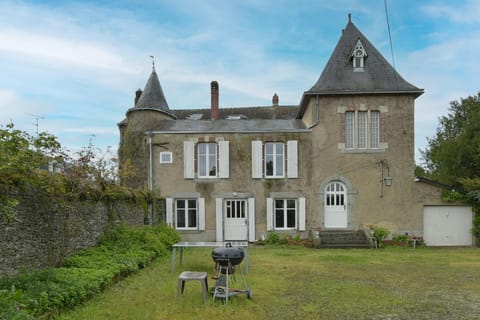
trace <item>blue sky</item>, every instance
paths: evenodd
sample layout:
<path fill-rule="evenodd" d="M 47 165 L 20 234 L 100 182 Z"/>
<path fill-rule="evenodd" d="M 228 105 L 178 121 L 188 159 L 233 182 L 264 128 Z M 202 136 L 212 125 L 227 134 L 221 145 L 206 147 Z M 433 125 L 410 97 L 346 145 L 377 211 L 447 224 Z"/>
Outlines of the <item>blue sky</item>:
<path fill-rule="evenodd" d="M 273 93 L 279 94 L 281 104 L 297 105 L 303 93 L 316 82 L 346 25 L 349 12 L 355 24 L 388 60 L 392 63 L 385 13 L 384 2 L 380 0 L 302 0 L 256 0 L 108 1 L 17 1 L 1 0 L 0 8 L 0 125 L 12 121 L 18 128 L 35 134 L 37 117 L 40 131 L 46 131 L 57 136 L 64 147 L 74 152 L 92 142 L 104 151 L 110 146 L 116 151 L 119 142 L 117 124 L 133 104 L 135 90 L 143 88 L 151 71 L 151 55 L 155 55 L 156 69 L 169 105 L 173 109 L 210 107 L 209 82 L 216 79 L 220 84 L 220 107 L 270 105 Z M 427 137 L 433 137 L 438 124 L 438 117 L 446 114 L 450 102 L 480 92 L 479 76 L 480 72 L 480 1 L 424 0 L 387 0 L 396 70 L 408 81 L 426 91 L 416 102 L 416 161 L 420 160 L 418 149 L 425 149 Z"/>

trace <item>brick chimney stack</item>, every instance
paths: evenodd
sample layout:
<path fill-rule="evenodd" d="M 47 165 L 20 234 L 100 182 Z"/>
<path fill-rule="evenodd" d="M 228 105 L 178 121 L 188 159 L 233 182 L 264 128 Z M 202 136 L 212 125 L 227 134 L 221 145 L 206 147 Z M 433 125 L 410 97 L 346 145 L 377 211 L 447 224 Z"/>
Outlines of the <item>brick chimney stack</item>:
<path fill-rule="evenodd" d="M 211 84 L 211 120 L 217 120 L 219 117 L 219 86 L 217 81 L 212 81 Z"/>
<path fill-rule="evenodd" d="M 272 103 L 273 107 L 278 107 L 279 105 L 279 98 L 277 94 L 276 95 L 276 92 L 272 98 Z"/>

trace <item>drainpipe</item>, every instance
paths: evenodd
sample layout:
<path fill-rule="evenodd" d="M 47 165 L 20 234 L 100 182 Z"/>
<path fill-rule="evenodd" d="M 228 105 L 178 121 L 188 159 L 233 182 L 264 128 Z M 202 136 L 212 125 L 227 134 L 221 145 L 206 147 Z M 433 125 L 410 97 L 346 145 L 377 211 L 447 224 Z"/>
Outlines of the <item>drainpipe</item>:
<path fill-rule="evenodd" d="M 317 93 L 316 97 L 315 108 L 315 114 L 316 112 L 315 118 L 315 122 L 307 128 L 310 129 L 318 125 L 319 123 L 319 96 Z"/>
<path fill-rule="evenodd" d="M 148 137 L 147 139 L 149 156 L 148 181 L 148 188 L 149 192 L 153 192 L 153 159 L 152 140 L 152 136 L 153 136 L 152 132 L 148 132 Z M 152 203 L 147 203 L 147 215 L 144 220 L 144 224 L 148 225 L 153 223 L 153 207 Z"/>

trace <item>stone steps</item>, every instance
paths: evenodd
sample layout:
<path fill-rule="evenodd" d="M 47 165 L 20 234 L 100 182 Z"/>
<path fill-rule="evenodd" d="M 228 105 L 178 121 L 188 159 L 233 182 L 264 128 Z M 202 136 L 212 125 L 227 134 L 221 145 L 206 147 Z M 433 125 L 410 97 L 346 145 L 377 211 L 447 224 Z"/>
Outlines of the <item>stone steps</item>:
<path fill-rule="evenodd" d="M 354 231 L 339 230 L 337 231 L 320 231 L 319 236 L 321 240 L 321 248 L 370 248 L 370 243 L 365 234 L 362 230 Z"/>

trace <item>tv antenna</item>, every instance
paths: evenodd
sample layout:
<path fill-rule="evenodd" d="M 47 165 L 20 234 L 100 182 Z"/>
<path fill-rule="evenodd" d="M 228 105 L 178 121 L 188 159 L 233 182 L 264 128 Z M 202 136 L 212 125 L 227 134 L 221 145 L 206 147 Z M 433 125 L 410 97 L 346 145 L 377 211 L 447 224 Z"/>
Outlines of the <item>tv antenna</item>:
<path fill-rule="evenodd" d="M 35 118 L 35 122 L 34 125 L 36 128 L 36 134 L 38 138 L 39 135 L 39 120 L 43 120 L 45 119 L 43 115 L 31 114 L 30 115 Z"/>

